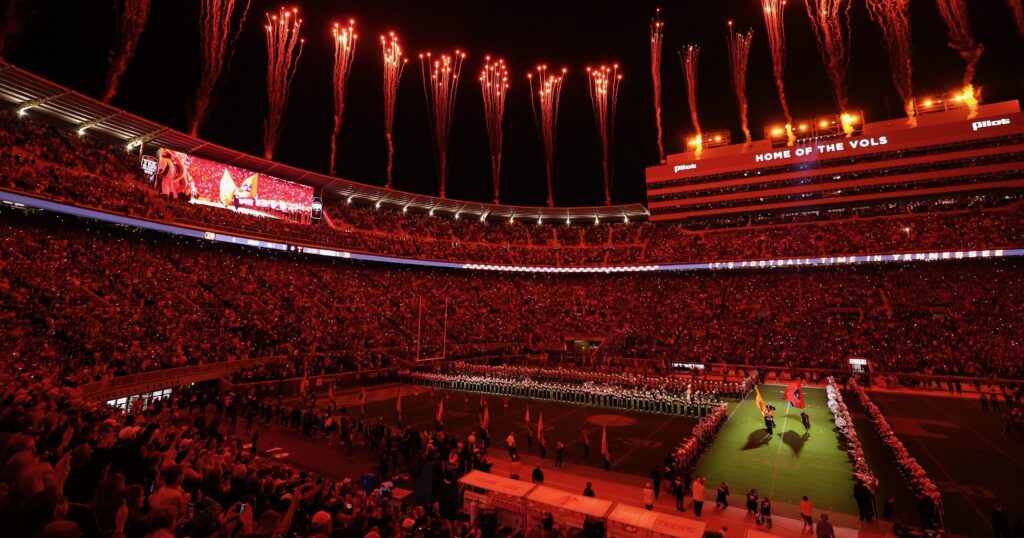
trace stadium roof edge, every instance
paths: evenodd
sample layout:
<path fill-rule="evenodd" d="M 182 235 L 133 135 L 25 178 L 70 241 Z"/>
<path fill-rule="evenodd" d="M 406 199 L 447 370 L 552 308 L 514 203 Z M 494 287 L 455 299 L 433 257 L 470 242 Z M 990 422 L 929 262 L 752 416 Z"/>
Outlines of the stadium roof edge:
<path fill-rule="evenodd" d="M 315 187 L 328 196 L 342 199 L 404 207 L 411 207 L 425 211 L 470 215 L 495 219 L 545 220 L 550 221 L 608 219 L 646 220 L 649 216 L 647 208 L 641 204 L 606 206 L 560 207 L 500 205 L 438 197 L 390 189 L 329 176 L 254 156 L 213 143 L 146 119 L 65 87 L 0 59 L 0 98 L 10 103 L 22 113 L 32 110 L 37 110 L 66 123 L 72 128 L 84 129 L 111 137 L 133 147 L 142 144 L 164 147 Z"/>

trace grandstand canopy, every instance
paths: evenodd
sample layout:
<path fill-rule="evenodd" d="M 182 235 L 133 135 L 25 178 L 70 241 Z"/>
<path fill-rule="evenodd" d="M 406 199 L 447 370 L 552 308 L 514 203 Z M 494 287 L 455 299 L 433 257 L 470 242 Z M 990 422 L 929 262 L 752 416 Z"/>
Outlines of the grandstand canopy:
<path fill-rule="evenodd" d="M 324 196 L 365 204 L 376 204 L 444 215 L 497 219 L 564 221 L 592 221 L 596 218 L 609 221 L 646 220 L 649 211 L 641 204 L 587 207 L 544 207 L 499 205 L 443 198 L 395 190 L 342 179 L 282 164 L 211 143 L 106 104 L 0 60 L 0 99 L 7 101 L 20 112 L 38 111 L 67 124 L 83 133 L 90 132 L 122 141 L 128 149 L 140 146 L 163 147 L 321 189 Z"/>

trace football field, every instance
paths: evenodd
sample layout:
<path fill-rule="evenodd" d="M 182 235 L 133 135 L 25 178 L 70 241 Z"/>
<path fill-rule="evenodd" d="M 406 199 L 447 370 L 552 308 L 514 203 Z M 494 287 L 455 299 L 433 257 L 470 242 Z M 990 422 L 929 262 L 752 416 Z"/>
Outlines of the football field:
<path fill-rule="evenodd" d="M 823 388 L 804 388 L 811 428 L 805 430 L 798 412 L 782 400 L 783 385 L 760 385 L 765 401 L 777 407 L 775 434 L 769 438 L 751 393 L 744 401 L 730 403 L 730 418 L 697 467 L 696 474 L 706 477 L 710 496 L 723 480 L 730 486 L 732 506 L 742 506 L 746 490 L 755 487 L 760 497 L 771 497 L 777 514 L 798 518 L 798 504 L 804 494 L 811 498 L 816 512 L 823 511 L 856 516 L 858 509 L 853 497 L 852 467 L 843 442 L 835 428 Z M 962 536 L 989 536 L 992 505 L 1002 503 L 1011 519 L 1024 515 L 1024 493 L 1016 486 L 1024 481 L 1024 439 L 1021 434 L 1003 435 L 1001 418 L 992 411 L 982 412 L 977 400 L 907 393 L 871 392 L 872 397 L 905 445 L 944 493 L 947 530 Z M 535 433 L 541 416 L 548 441 L 547 458 L 552 460 L 558 440 L 565 444 L 565 462 L 601 468 L 601 427 L 606 426 L 614 471 L 644 477 L 689 434 L 698 419 L 536 400 L 487 396 L 493 447 L 502 455 L 508 433 L 515 433 L 521 454 L 539 456 L 539 444 L 527 445 L 525 413 L 530 409 L 530 429 Z M 843 391 L 869 466 L 880 481 L 876 502 L 879 516 L 890 496 L 907 524 L 918 526 L 917 502 L 854 394 Z M 446 429 L 463 437 L 478 427 L 481 395 L 406 385 L 402 387 L 403 421 L 419 430 L 431 428 L 440 402 L 444 400 Z M 396 386 L 375 388 L 366 408 L 367 416 L 394 419 Z M 582 432 L 585 424 L 591 435 L 590 457 L 583 455 Z M 353 392 L 342 398 L 351 412 L 359 405 Z"/>
<path fill-rule="evenodd" d="M 1003 435 L 1001 417 L 993 411 L 982 411 L 977 399 L 931 396 L 907 393 L 871 392 L 870 396 L 886 417 L 895 433 L 940 489 L 944 499 L 947 529 L 959 534 L 977 536 L 991 536 L 991 514 L 994 504 L 1002 504 L 1012 524 L 1015 518 L 1024 517 L 1024 494 L 1019 486 L 1024 480 L 1024 440 L 1021 432 Z M 862 418 L 855 415 L 854 420 L 869 425 L 866 416 Z"/>
<path fill-rule="evenodd" d="M 803 495 L 807 495 L 819 510 L 857 514 L 857 508 L 852 493 L 854 482 L 851 476 L 852 467 L 831 421 L 832 416 L 826 405 L 826 395 L 823 389 L 805 388 L 806 411 L 810 417 L 811 429 L 804 429 L 798 410 L 789 408 L 781 397 L 784 386 L 761 385 L 760 389 L 766 402 L 776 407 L 776 428 L 773 436 L 768 436 L 763 419 L 754 402 L 753 393 L 730 409 L 731 416 L 713 446 L 706 452 L 697 469 L 696 473 L 706 478 L 710 490 L 725 480 L 733 495 L 733 504 L 742 504 L 747 491 L 754 487 L 760 497 L 769 497 L 779 513 L 796 517 L 795 509 Z"/>
<path fill-rule="evenodd" d="M 606 428 L 609 450 L 612 456 L 612 470 L 645 477 L 656 466 L 660 466 L 665 456 L 687 437 L 698 419 L 694 418 L 596 407 L 560 402 L 484 395 L 489 411 L 492 448 L 502 449 L 506 446 L 505 437 L 514 432 L 520 453 L 537 456 L 541 453 L 536 439 L 538 424 L 542 419 L 547 442 L 547 459 L 554 458 L 556 444 L 560 441 L 565 445 L 564 462 L 602 468 L 601 445 L 602 426 Z M 442 390 L 407 385 L 403 387 L 402 406 L 404 422 L 419 430 L 432 428 L 440 401 L 445 401 L 445 429 L 462 437 L 478 429 L 481 394 Z M 372 401 L 365 406 L 369 417 L 381 416 L 390 419 L 395 416 L 395 397 L 380 401 Z M 583 455 L 583 432 L 585 424 L 589 433 L 591 445 L 589 457 Z M 527 443 L 526 408 L 530 413 L 530 429 L 534 438 L 532 446 Z"/>

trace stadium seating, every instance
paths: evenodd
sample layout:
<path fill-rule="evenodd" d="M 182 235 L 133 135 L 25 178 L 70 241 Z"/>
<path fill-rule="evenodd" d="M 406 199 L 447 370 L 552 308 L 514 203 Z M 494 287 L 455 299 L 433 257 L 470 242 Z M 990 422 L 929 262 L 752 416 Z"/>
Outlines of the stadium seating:
<path fill-rule="evenodd" d="M 315 226 L 216 210 L 162 197 L 147 182 L 133 157 L 117 147 L 0 113 L 0 142 L 13 149 L 0 156 L 0 187 L 81 206 L 201 228 L 246 234 L 289 242 L 412 258 L 493 264 L 558 266 L 564 267 L 751 260 L 769 258 L 927 251 L 938 249 L 1006 248 L 1024 246 L 1024 220 L 1019 196 L 994 195 L 899 203 L 890 207 L 852 208 L 800 215 L 761 215 L 729 220 L 679 224 L 617 223 L 540 224 L 523 222 L 513 223 L 432 217 L 422 213 L 360 207 L 332 201 L 324 207 L 329 219 Z"/>
<path fill-rule="evenodd" d="M 215 244 L 6 209 L 1 212 L 0 297 L 12 336 L 4 345 L 22 364 L 49 363 L 72 383 L 108 376 L 213 361 L 276 355 L 334 354 L 332 361 L 310 363 L 314 372 L 377 367 L 388 362 L 386 351 L 407 359 L 414 350 L 422 298 L 423 355 L 438 354 L 445 337 L 449 351 L 467 356 L 484 350 L 541 351 L 576 337 L 603 340 L 600 356 L 652 358 L 659 361 L 718 362 L 841 368 L 850 357 L 869 357 L 877 370 L 1016 377 L 1024 373 L 1014 353 L 1024 338 L 1020 262 L 991 260 L 845 267 L 686 273 L 595 275 L 508 275 L 504 273 L 430 270 L 326 260 Z M 447 338 L 443 334 L 447 299 Z"/>

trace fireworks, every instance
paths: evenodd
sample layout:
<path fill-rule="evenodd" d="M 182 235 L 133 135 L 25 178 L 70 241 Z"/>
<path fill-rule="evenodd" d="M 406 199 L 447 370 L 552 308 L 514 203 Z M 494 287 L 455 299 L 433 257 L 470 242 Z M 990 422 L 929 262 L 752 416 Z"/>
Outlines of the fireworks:
<path fill-rule="evenodd" d="M 887 45 L 893 81 L 902 100 L 908 120 L 908 125 L 912 126 L 916 125 L 912 79 L 912 64 L 911 31 L 909 19 L 909 10 L 910 0 L 867 0 L 867 6 L 870 17 L 881 27 Z"/>
<path fill-rule="evenodd" d="M 385 132 L 388 149 L 387 177 L 386 188 L 392 188 L 393 182 L 393 163 L 394 149 L 392 135 L 394 119 L 394 113 L 398 88 L 403 70 L 407 60 L 403 56 L 399 40 L 395 33 L 391 32 L 387 37 L 380 36 L 383 54 L 384 75 L 383 79 L 384 101 Z"/>
<path fill-rule="evenodd" d="M 350 74 L 355 52 L 357 36 L 354 32 L 354 21 L 350 20 L 347 27 L 343 27 L 336 23 L 332 30 L 334 41 L 333 96 L 334 111 L 333 126 L 330 143 L 330 157 L 329 174 L 333 176 L 336 172 L 337 140 L 341 132 L 348 78 Z"/>
<path fill-rule="evenodd" d="M 450 134 L 460 73 L 465 54 L 458 50 L 452 55 L 444 55 L 434 58 L 430 53 L 420 54 L 424 90 L 432 128 L 440 187 L 440 197 L 445 198 L 448 171 Z"/>
<path fill-rule="evenodd" d="M 976 92 L 973 83 L 976 66 L 984 50 L 983 46 L 975 42 L 967 13 L 966 0 L 936 0 L 941 15 L 948 29 L 950 47 L 957 50 L 966 63 L 961 93 L 969 110 L 968 118 L 974 118 L 977 114 L 978 104 Z"/>
<path fill-rule="evenodd" d="M 700 158 L 703 149 L 702 132 L 699 122 L 697 105 L 698 79 L 699 47 L 695 45 L 686 46 L 685 53 L 681 52 L 679 54 L 687 85 L 687 91 L 688 103 L 690 111 L 691 121 L 696 134 L 694 139 L 690 143 L 694 148 L 696 157 Z"/>
<path fill-rule="evenodd" d="M 622 77 L 618 71 L 618 64 L 611 67 L 603 66 L 596 68 L 586 67 L 589 78 L 589 91 L 592 104 L 595 123 L 602 146 L 602 171 L 603 175 L 606 207 L 611 205 L 611 190 L 613 178 L 612 155 L 614 147 L 614 129 L 618 92 Z"/>
<path fill-rule="evenodd" d="M 484 111 L 488 135 L 492 170 L 492 178 L 495 204 L 499 203 L 500 176 L 502 144 L 503 140 L 502 125 L 505 108 L 505 101 L 509 85 L 508 80 L 508 70 L 503 60 L 499 59 L 493 62 L 488 55 L 479 78 L 483 97 Z"/>
<path fill-rule="evenodd" d="M 842 116 L 846 116 L 849 110 L 849 103 L 846 84 L 846 76 L 849 62 L 850 34 L 849 18 L 850 0 L 805 0 L 808 14 L 817 39 L 817 43 L 828 73 Z M 853 133 L 852 124 L 843 121 L 843 129 L 848 137 Z"/>
<path fill-rule="evenodd" d="M 785 0 L 762 0 L 762 8 L 769 42 L 772 55 L 773 73 L 779 99 L 786 120 L 785 127 L 788 143 L 791 147 L 795 142 L 795 137 L 792 126 L 793 122 L 786 97 L 784 79 L 786 48 L 785 39 L 783 11 Z"/>
<path fill-rule="evenodd" d="M 200 44 L 203 55 L 202 60 L 202 73 L 197 87 L 195 100 L 189 120 L 189 133 L 196 137 L 200 128 L 206 120 L 214 93 L 218 86 L 225 68 L 233 53 L 234 44 L 237 40 L 245 21 L 250 5 L 250 0 L 246 0 L 236 30 L 232 32 L 232 20 L 237 4 L 236 0 L 203 0 L 201 7 Z"/>
<path fill-rule="evenodd" d="M 1024 37 L 1024 2 L 1021 0 L 1006 0 L 1008 6 L 1013 14 L 1019 36 Z"/>
<path fill-rule="evenodd" d="M 290 92 L 290 88 L 305 41 L 298 36 L 303 21 L 298 18 L 297 9 L 287 10 L 282 7 L 277 15 L 267 14 L 268 23 L 265 27 L 268 53 L 267 72 L 268 116 L 264 123 L 264 154 L 266 159 L 272 159 L 277 145 Z"/>
<path fill-rule="evenodd" d="M 653 94 L 655 113 L 657 132 L 657 140 L 659 156 L 659 162 L 665 163 L 665 156 L 663 144 L 663 137 L 661 115 L 661 92 L 662 88 L 661 79 L 661 68 L 663 33 L 664 24 L 660 19 L 660 9 L 658 9 L 650 27 L 650 46 L 651 70 L 653 85 Z"/>
<path fill-rule="evenodd" d="M 749 54 L 752 37 L 752 28 L 745 33 L 733 32 L 731 20 L 729 24 L 728 45 L 731 73 L 731 80 L 740 116 L 742 129 L 745 139 L 745 143 L 748 147 L 752 141 L 748 123 L 748 107 L 746 93 L 746 77 Z"/>
<path fill-rule="evenodd" d="M 117 26 L 118 34 L 117 49 L 111 53 L 109 66 L 106 78 L 106 86 L 102 99 L 103 103 L 110 103 L 118 92 L 120 81 L 136 51 L 137 46 L 148 20 L 150 9 L 150 0 L 124 0 Z"/>
<path fill-rule="evenodd" d="M 20 36 L 24 28 L 28 14 L 27 5 L 27 0 L 8 0 L 2 14 L 3 15 L 2 22 L 0 22 L 0 57 L 3 57 L 9 50 L 11 46 Z"/>
<path fill-rule="evenodd" d="M 547 206 L 554 207 L 553 194 L 555 190 L 555 164 L 558 111 L 563 80 L 567 72 L 566 68 L 562 69 L 559 75 L 548 75 L 546 64 L 537 67 L 538 76 L 537 80 L 538 88 L 534 91 L 532 74 L 528 75 L 531 96 L 531 106 L 536 124 L 542 140 L 545 156 L 545 168 L 548 191 Z M 539 107 L 541 114 L 536 113 Z"/>

